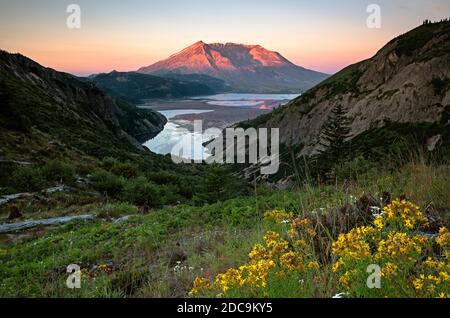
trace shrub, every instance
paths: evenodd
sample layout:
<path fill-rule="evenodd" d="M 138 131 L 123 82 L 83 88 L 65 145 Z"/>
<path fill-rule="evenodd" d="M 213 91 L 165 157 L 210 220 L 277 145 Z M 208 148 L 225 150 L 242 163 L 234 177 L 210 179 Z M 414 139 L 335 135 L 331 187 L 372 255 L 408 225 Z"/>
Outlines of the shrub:
<path fill-rule="evenodd" d="M 131 204 L 125 202 L 121 202 L 121 203 L 112 204 L 108 204 L 102 207 L 98 214 L 99 217 L 117 217 L 125 215 L 130 215 L 138 213 L 138 208 L 135 206 Z"/>
<path fill-rule="evenodd" d="M 123 200 L 139 205 L 152 207 L 161 205 L 160 204 L 159 194 L 156 185 L 146 179 L 146 178 L 142 176 L 137 178 L 130 180 L 125 184 L 123 195 Z"/>
<path fill-rule="evenodd" d="M 97 168 L 97 164 L 95 163 L 82 161 L 77 163 L 76 163 L 74 168 L 75 170 L 75 174 L 82 176 L 84 176 L 88 175 Z"/>
<path fill-rule="evenodd" d="M 104 170 L 98 170 L 94 172 L 90 178 L 93 188 L 98 191 L 109 196 L 114 197 L 120 195 L 123 189 L 124 182 L 123 178 L 122 178 Z"/>
<path fill-rule="evenodd" d="M 243 187 L 242 182 L 235 177 L 226 169 L 218 165 L 213 165 L 208 168 L 202 190 L 202 192 L 197 195 L 197 199 L 199 202 L 214 203 L 220 201 L 224 201 L 242 194 L 247 190 L 245 184 Z"/>
<path fill-rule="evenodd" d="M 32 166 L 23 166 L 15 170 L 12 177 L 13 179 L 13 183 L 18 190 L 23 191 L 37 191 L 42 189 L 46 184 L 45 180 L 43 176 L 40 168 Z"/>
<path fill-rule="evenodd" d="M 101 163 L 101 167 L 106 170 L 110 171 L 114 165 L 115 165 L 120 162 L 116 159 L 112 157 L 104 157 Z"/>
<path fill-rule="evenodd" d="M 361 156 L 359 156 L 351 160 L 347 161 L 340 164 L 337 164 L 334 168 L 334 174 L 338 180 L 343 180 L 350 179 L 355 180 L 360 176 L 370 171 L 373 167 L 372 163 L 367 160 Z"/>
<path fill-rule="evenodd" d="M 127 178 L 133 178 L 137 176 L 138 174 L 138 166 L 130 162 L 121 162 L 118 160 L 112 157 L 106 157 L 102 160 L 101 165 L 101 167 L 107 171 L 111 172 L 119 176 L 121 176 Z"/>
<path fill-rule="evenodd" d="M 159 195 L 159 202 L 163 205 L 168 205 L 177 203 L 179 201 L 183 201 L 184 198 L 178 193 L 179 188 L 175 185 L 167 184 L 168 185 L 163 185 L 158 187 Z"/>
<path fill-rule="evenodd" d="M 118 162 L 120 163 L 116 163 L 111 167 L 110 171 L 115 174 L 129 179 L 129 178 L 133 178 L 137 176 L 138 174 L 138 167 L 135 165 L 129 162 L 122 163 Z"/>
<path fill-rule="evenodd" d="M 170 183 L 178 183 L 180 178 L 180 177 L 175 174 L 169 172 L 163 171 L 159 171 L 161 172 L 153 172 L 146 174 L 149 179 L 157 184 L 162 185 Z"/>
<path fill-rule="evenodd" d="M 70 165 L 66 163 L 56 160 L 52 160 L 43 166 L 42 173 L 46 180 L 50 182 L 55 182 L 71 183 L 75 181 L 75 172 L 74 168 Z"/>

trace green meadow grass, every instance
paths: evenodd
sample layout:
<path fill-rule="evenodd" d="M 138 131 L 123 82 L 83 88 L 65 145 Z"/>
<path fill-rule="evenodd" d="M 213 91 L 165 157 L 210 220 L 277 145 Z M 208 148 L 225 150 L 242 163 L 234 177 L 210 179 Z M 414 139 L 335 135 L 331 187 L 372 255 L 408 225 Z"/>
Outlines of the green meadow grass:
<path fill-rule="evenodd" d="M 270 227 L 263 220 L 263 212 L 274 209 L 284 209 L 300 215 L 316 210 L 328 211 L 340 207 L 365 194 L 378 198 L 384 192 L 389 192 L 393 198 L 404 195 L 423 209 L 432 206 L 448 220 L 450 184 L 449 166 L 433 166 L 417 163 L 407 165 L 396 171 L 363 175 L 350 183 L 322 186 L 307 185 L 298 190 L 285 191 L 260 188 L 252 196 L 233 199 L 200 207 L 185 205 L 154 210 L 145 215 L 137 214 L 120 223 L 99 219 L 89 222 L 74 222 L 50 229 L 37 237 L 28 237 L 12 242 L 5 240 L 0 245 L 0 297 L 187 297 L 196 276 L 212 277 L 228 268 L 242 264 L 251 248 Z M 317 286 L 299 291 L 288 284 L 284 286 L 271 286 L 271 297 L 330 297 L 338 292 L 336 278 L 325 269 Z M 70 264 L 79 264 L 82 268 L 91 269 L 91 273 L 82 279 L 82 288 L 78 290 L 68 289 L 65 284 L 67 278 L 66 267 Z M 125 204 L 114 206 L 96 207 L 116 216 L 121 210 L 131 215 L 136 209 Z M 91 268 L 107 263 L 112 270 L 109 274 Z"/>

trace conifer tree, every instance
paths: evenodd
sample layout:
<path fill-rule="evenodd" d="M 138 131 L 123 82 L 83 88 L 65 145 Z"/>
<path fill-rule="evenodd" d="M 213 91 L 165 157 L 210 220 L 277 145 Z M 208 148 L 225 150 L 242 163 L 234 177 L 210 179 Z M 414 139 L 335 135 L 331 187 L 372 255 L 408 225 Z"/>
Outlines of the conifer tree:
<path fill-rule="evenodd" d="M 345 158 L 346 154 L 345 143 L 350 136 L 350 121 L 347 115 L 347 111 L 341 104 L 337 104 L 333 109 L 328 117 L 323 129 L 320 143 L 319 143 L 322 148 L 320 155 L 325 159 L 326 163 L 329 167 L 333 165 L 341 163 Z"/>

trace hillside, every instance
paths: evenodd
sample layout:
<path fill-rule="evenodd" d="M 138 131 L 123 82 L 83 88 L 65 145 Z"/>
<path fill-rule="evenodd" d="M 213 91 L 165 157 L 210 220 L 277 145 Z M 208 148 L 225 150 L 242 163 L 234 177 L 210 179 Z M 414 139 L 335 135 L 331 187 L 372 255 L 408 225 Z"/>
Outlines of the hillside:
<path fill-rule="evenodd" d="M 259 45 L 247 45 L 230 43 L 224 44 L 217 43 L 209 44 L 199 41 L 192 45 L 164 60 L 138 70 L 141 73 L 161 75 L 168 74 L 188 74 L 195 73 L 209 75 L 223 80 L 230 84 L 234 91 L 242 92 L 283 93 L 291 92 L 296 93 L 304 91 L 325 79 L 328 75 L 300 67 L 290 62 L 279 53 L 267 50 Z"/>
<path fill-rule="evenodd" d="M 276 110 L 270 115 L 258 119 L 244 125 L 249 126 L 279 127 L 282 143 L 300 146 L 302 155 L 309 155 L 317 153 L 320 133 L 331 110 L 339 104 L 348 110 L 348 115 L 351 119 L 351 136 L 356 137 L 366 132 L 398 126 L 410 126 L 403 133 L 414 133 L 416 127 L 420 125 L 439 127 L 442 133 L 449 133 L 450 92 L 450 22 L 440 22 L 421 26 L 391 41 L 372 58 L 350 66 L 321 83 L 284 107 Z M 432 128 L 427 134 L 435 134 L 440 131 Z M 388 143 L 393 140 L 380 140 Z"/>
<path fill-rule="evenodd" d="M 449 166 L 430 167 L 419 164 L 411 164 L 399 170 L 388 172 L 378 171 L 347 184 L 307 186 L 298 190 L 276 191 L 259 188 L 254 195 L 201 206 L 180 205 L 147 212 L 127 203 L 105 204 L 101 201 L 84 205 L 86 197 L 71 199 L 68 194 L 51 195 L 47 203 L 43 200 L 35 202 L 49 216 L 59 215 L 67 210 L 65 200 L 75 203 L 70 209 L 79 213 L 96 212 L 99 216 L 87 221 L 75 221 L 65 224 L 0 235 L 0 297 L 95 297 L 118 298 L 178 297 L 263 298 L 273 297 L 304 298 L 330 298 L 337 294 L 347 298 L 450 297 L 449 281 L 450 267 L 448 257 L 450 216 L 448 212 L 448 194 L 450 190 Z M 377 264 L 391 275 L 383 277 L 381 289 L 366 289 L 368 264 Z M 65 284 L 67 279 L 66 266 L 73 263 L 80 265 L 82 272 L 81 289 L 68 289 Z M 394 217 L 390 220 L 382 220 L 381 228 L 374 225 L 373 209 L 393 211 Z M 416 288 L 419 277 L 442 277 L 430 288 Z M 408 202 L 387 203 L 391 195 L 394 199 L 404 194 L 419 207 L 414 207 Z M 414 225 L 414 229 L 406 228 L 400 215 L 404 207 L 411 209 L 401 215 Z M 250 278 L 237 285 L 236 275 Z M 423 227 L 424 216 L 430 220 L 430 227 Z M 424 278 L 422 285 L 429 286 L 432 282 Z M 345 251 L 354 256 L 345 258 Z M 385 193 L 383 199 L 378 199 L 381 192 Z M 368 245 L 375 247 L 368 252 Z"/>
<path fill-rule="evenodd" d="M 299 172 L 295 181 L 281 188 L 253 179 L 240 178 L 224 165 L 174 164 L 169 156 L 160 156 L 143 149 L 138 142 L 159 132 L 166 121 L 156 113 L 139 109 L 106 94 L 92 82 L 46 68 L 21 55 L 0 53 L 0 298 L 188 298 L 176 302 L 168 310 L 175 312 L 177 306 L 203 303 L 205 298 L 219 298 L 217 303 L 232 304 L 225 299 L 261 299 L 260 306 L 272 304 L 269 299 L 318 298 L 450 298 L 450 155 L 443 158 L 422 153 L 420 144 L 408 144 L 405 151 L 384 160 L 382 156 L 404 136 L 426 138 L 430 136 L 445 150 L 449 151 L 449 23 L 439 23 L 421 27 L 392 41 L 373 58 L 350 67 L 317 86 L 291 103 L 255 120 L 239 124 L 246 127 L 282 127 L 282 156 L 288 154 L 288 162 L 282 157 L 280 174 L 297 165 L 286 147 L 310 156 L 318 149 L 316 141 L 328 113 L 338 102 L 347 105 L 353 118 L 351 155 L 333 178 L 320 178 L 306 165 L 306 173 Z M 372 152 L 379 164 L 356 158 L 360 147 Z M 251 309 L 241 302 L 234 310 Z M 185 74 L 171 73 L 174 78 L 181 81 Z M 186 75 L 203 82 L 204 75 Z M 282 308 L 274 302 L 274 314 Z M 308 162 L 306 157 L 296 163 Z"/>
<path fill-rule="evenodd" d="M 163 116 L 155 112 L 136 108 L 122 101 L 117 100 L 107 95 L 91 83 L 84 82 L 73 76 L 44 67 L 21 55 L 0 51 L 0 98 L 2 102 L 0 108 L 0 157 L 15 159 L 31 159 L 35 160 L 54 156 L 63 157 L 70 152 L 78 152 L 93 156 L 102 157 L 109 154 L 113 154 L 126 156 L 141 149 L 140 143 L 153 137 L 162 130 L 166 120 Z"/>
<path fill-rule="evenodd" d="M 209 95 L 226 91 L 229 87 L 221 80 L 204 75 L 189 74 L 183 75 L 175 75 L 162 77 L 132 72 L 118 72 L 114 71 L 106 74 L 100 74 L 90 77 L 93 82 L 108 93 L 128 101 L 135 104 L 141 103 L 144 99 L 177 98 L 191 96 Z"/>

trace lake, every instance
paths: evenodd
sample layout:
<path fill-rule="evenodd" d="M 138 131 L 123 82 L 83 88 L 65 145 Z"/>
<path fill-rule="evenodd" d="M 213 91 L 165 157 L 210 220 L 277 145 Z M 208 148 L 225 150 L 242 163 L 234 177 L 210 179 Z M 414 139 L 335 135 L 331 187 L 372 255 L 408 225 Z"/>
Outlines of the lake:
<path fill-rule="evenodd" d="M 224 109 L 231 113 L 236 113 L 240 110 L 245 109 L 265 110 L 266 112 L 299 96 L 298 94 L 251 94 L 229 93 L 207 96 L 202 96 L 189 98 L 170 102 L 170 109 L 162 110 L 153 104 L 141 107 L 156 109 L 168 119 L 168 123 L 164 127 L 163 131 L 154 138 L 144 143 L 145 146 L 155 153 L 164 155 L 172 153 L 174 146 L 181 143 L 184 147 L 192 144 L 201 145 L 217 136 L 214 135 L 203 136 L 201 133 L 187 130 L 186 125 L 183 125 L 183 115 L 189 115 L 190 123 L 196 116 L 192 119 L 192 115 L 199 115 L 199 120 L 202 113 L 214 118 L 216 113 L 218 118 L 223 116 Z M 185 154 L 182 157 L 195 160 L 204 160 L 210 156 L 207 148 L 201 146 L 197 149 L 193 149 L 191 153 Z M 244 114 L 239 118 L 233 118 L 233 122 L 227 123 L 230 125 L 236 122 L 247 120 L 248 112 L 241 112 Z M 183 108 L 187 105 L 194 105 L 197 107 L 189 108 Z M 178 104 L 180 109 L 175 109 Z"/>
<path fill-rule="evenodd" d="M 299 94 L 256 94 L 234 93 L 225 93 L 223 94 L 219 94 L 208 96 L 195 97 L 191 99 L 197 100 L 201 100 L 205 101 L 208 105 L 226 106 L 235 107 L 271 107 L 266 105 L 269 103 L 271 104 L 275 101 L 286 102 L 291 100 L 299 96 Z"/>
<path fill-rule="evenodd" d="M 168 119 L 168 123 L 165 125 L 164 130 L 151 140 L 150 140 L 143 144 L 152 151 L 158 154 L 166 155 L 171 153 L 174 146 L 182 141 L 184 145 L 187 145 L 193 141 L 203 144 L 202 138 L 202 134 L 191 132 L 187 133 L 185 128 L 182 127 L 178 124 L 172 121 L 173 118 L 179 115 L 198 114 L 209 112 L 213 112 L 210 110 L 178 109 L 180 110 L 175 110 L 159 111 Z M 198 160 L 207 158 L 208 154 L 202 145 L 202 149 L 192 153 L 188 158 Z"/>

